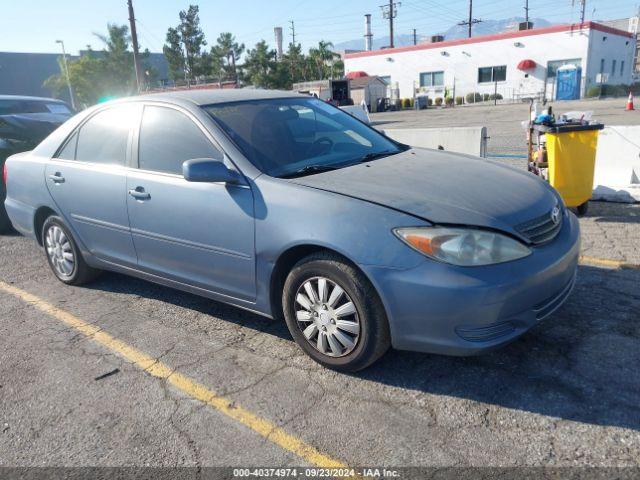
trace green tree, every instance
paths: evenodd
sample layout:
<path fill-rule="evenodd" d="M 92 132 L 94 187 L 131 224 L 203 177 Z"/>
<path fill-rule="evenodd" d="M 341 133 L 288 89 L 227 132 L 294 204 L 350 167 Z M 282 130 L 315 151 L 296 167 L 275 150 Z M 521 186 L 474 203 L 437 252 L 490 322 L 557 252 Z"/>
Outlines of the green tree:
<path fill-rule="evenodd" d="M 245 81 L 257 87 L 268 88 L 279 87 L 276 75 L 276 51 L 270 48 L 264 40 L 256 44 L 255 48 L 248 51 L 243 67 Z"/>
<path fill-rule="evenodd" d="M 207 44 L 204 34 L 200 26 L 199 9 L 198 5 L 190 5 L 188 9 L 179 12 L 180 23 L 175 27 L 168 28 L 163 51 L 167 59 L 170 77 L 175 81 L 182 78 L 191 79 L 208 74 L 207 68 L 209 59 L 203 49 Z"/>
<path fill-rule="evenodd" d="M 95 34 L 106 46 L 100 51 L 94 51 L 89 48 L 78 60 L 68 62 L 69 78 L 79 104 L 85 106 L 94 104 L 104 97 L 114 97 L 125 96 L 135 93 L 137 89 L 133 59 L 133 53 L 129 50 L 130 44 L 128 26 L 108 24 L 107 29 L 107 35 Z M 58 96 L 66 87 L 66 77 L 63 73 L 62 60 L 60 58 L 61 73 L 52 76 L 44 82 L 44 86 L 52 90 L 53 95 Z"/>
<path fill-rule="evenodd" d="M 309 51 L 308 59 L 310 67 L 313 71 L 316 79 L 324 79 L 330 77 L 332 73 L 331 70 L 336 60 L 340 56 L 332 51 L 333 45 L 331 42 L 323 41 L 321 40 L 316 48 L 310 48 Z"/>
<path fill-rule="evenodd" d="M 169 67 L 169 75 L 171 79 L 175 81 L 179 79 L 183 79 L 185 76 L 185 57 L 182 47 L 180 35 L 177 29 L 169 27 L 166 36 L 166 43 L 163 47 L 163 51 Z"/>
<path fill-rule="evenodd" d="M 184 52 L 184 61 L 187 73 L 191 79 L 206 73 L 202 69 L 202 47 L 207 44 L 203 31 L 200 27 L 199 8 L 197 5 L 190 5 L 186 11 L 179 11 L 180 24 L 178 30 L 180 34 L 180 38 Z"/>
<path fill-rule="evenodd" d="M 216 45 L 213 46 L 211 50 L 211 55 L 218 61 L 221 66 L 225 79 L 231 80 L 235 80 L 238 78 L 237 63 L 245 50 L 245 44 L 239 44 L 231 33 L 227 32 L 223 32 L 218 37 Z"/>

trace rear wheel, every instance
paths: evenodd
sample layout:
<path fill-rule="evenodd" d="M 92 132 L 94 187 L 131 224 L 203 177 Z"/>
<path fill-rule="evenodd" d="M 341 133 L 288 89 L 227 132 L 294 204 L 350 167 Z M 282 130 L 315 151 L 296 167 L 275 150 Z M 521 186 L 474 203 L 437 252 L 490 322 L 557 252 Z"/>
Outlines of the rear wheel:
<path fill-rule="evenodd" d="M 327 253 L 319 253 L 307 257 L 296 264 L 285 281 L 283 296 L 283 308 L 288 327 L 297 344 L 315 361 L 329 368 L 345 372 L 361 370 L 377 360 L 387 351 L 390 345 L 388 322 L 381 302 L 374 288 L 362 273 L 338 256 Z"/>
<path fill-rule="evenodd" d="M 6 191 L 4 183 L 0 183 L 0 233 L 7 233 L 12 230 L 12 226 L 8 216 L 5 207 L 4 202 L 6 195 Z"/>
<path fill-rule="evenodd" d="M 70 232 L 60 217 L 54 216 L 50 216 L 44 223 L 42 230 L 42 238 L 46 256 L 49 264 L 56 277 L 65 284 L 74 285 L 80 285 L 91 281 L 99 275 L 100 271 L 87 265 L 78 248 Z"/>
<path fill-rule="evenodd" d="M 0 234 L 5 233 L 12 231 L 12 225 L 8 217 L 4 204 L 0 205 Z"/>

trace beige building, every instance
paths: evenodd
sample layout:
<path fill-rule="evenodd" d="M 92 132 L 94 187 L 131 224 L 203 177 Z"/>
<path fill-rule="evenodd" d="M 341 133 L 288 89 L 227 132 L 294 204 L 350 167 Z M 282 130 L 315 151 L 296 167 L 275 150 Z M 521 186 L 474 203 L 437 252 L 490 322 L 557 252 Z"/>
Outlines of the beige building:
<path fill-rule="evenodd" d="M 365 76 L 351 79 L 350 82 L 351 97 L 355 105 L 361 104 L 363 100 L 368 107 L 370 112 L 374 112 L 377 111 L 377 103 L 378 99 L 386 97 L 388 85 L 384 80 L 377 76 Z"/>

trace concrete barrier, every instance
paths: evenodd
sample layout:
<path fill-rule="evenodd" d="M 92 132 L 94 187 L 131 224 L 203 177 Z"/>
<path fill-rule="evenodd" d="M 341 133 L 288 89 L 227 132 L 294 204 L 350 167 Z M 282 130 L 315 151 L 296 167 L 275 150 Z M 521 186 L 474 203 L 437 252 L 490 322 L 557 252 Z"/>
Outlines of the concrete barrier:
<path fill-rule="evenodd" d="M 600 132 L 598 141 L 594 179 L 593 199 L 621 202 L 633 202 L 640 201 L 640 126 L 609 126 Z"/>
<path fill-rule="evenodd" d="M 382 130 L 386 135 L 395 140 L 416 147 L 429 148 L 467 154 L 482 157 L 486 157 L 487 149 L 487 131 L 486 127 L 448 127 L 446 128 L 419 128 L 397 129 L 386 129 Z"/>
<path fill-rule="evenodd" d="M 363 122 L 368 124 L 370 123 L 370 119 L 368 111 L 366 105 L 353 105 L 351 106 L 344 106 L 340 107 L 341 109 L 362 121 Z"/>

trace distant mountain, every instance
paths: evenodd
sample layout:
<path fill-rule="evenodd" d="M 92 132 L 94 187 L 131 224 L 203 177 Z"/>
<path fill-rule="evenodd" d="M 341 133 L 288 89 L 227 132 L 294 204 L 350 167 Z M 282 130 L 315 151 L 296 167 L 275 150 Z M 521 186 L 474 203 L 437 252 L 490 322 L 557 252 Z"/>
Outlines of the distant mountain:
<path fill-rule="evenodd" d="M 524 17 L 512 17 L 512 18 L 500 20 L 485 20 L 473 26 L 473 36 L 493 34 L 514 30 L 519 22 L 525 22 Z M 466 38 L 468 31 L 466 26 L 453 25 L 443 33 L 432 33 L 444 35 L 445 40 L 450 40 L 462 38 Z M 360 50 L 364 49 L 364 37 L 360 38 L 336 43 L 334 45 L 335 50 Z M 413 44 L 413 36 L 410 34 L 400 34 L 395 36 L 395 46 L 408 46 Z M 372 45 L 374 50 L 384 47 L 389 45 L 389 36 L 376 37 L 374 32 Z M 529 19 L 534 23 L 534 28 L 539 28 L 551 26 L 554 24 L 542 18 Z M 432 34 L 427 35 L 418 35 L 418 43 L 428 40 Z"/>

